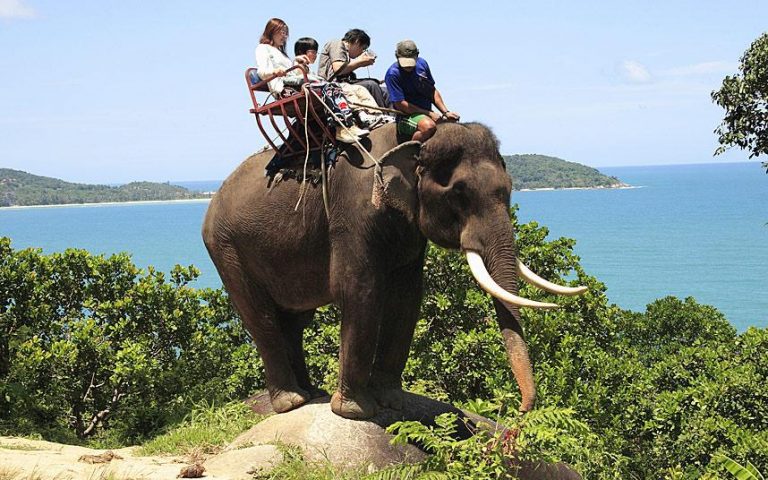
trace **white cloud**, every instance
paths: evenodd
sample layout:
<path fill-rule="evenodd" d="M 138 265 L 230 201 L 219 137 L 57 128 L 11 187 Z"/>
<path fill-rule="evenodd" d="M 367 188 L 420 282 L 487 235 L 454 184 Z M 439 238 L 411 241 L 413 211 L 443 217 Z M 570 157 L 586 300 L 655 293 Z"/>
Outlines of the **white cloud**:
<path fill-rule="evenodd" d="M 620 66 L 620 72 L 624 79 L 633 83 L 647 83 L 651 81 L 652 77 L 647 68 L 642 64 L 633 60 L 624 60 Z"/>
<path fill-rule="evenodd" d="M 23 4 L 23 0 L 0 0 L 0 18 L 5 18 L 9 19 L 14 18 L 33 18 L 36 13 L 33 9 Z"/>
<path fill-rule="evenodd" d="M 696 64 L 677 67 L 665 70 L 662 74 L 666 76 L 678 77 L 685 76 L 694 76 L 712 74 L 722 74 L 735 73 L 738 69 L 738 64 L 733 62 L 715 61 L 709 61 Z"/>

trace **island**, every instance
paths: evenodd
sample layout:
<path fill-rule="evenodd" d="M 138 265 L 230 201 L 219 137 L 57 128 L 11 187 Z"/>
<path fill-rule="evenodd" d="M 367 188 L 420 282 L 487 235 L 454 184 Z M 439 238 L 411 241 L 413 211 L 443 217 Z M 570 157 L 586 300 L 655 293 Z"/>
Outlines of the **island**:
<path fill-rule="evenodd" d="M 0 207 L 97 203 L 139 201 L 158 201 L 211 198 L 212 192 L 202 193 L 169 183 L 133 182 L 117 186 L 74 183 L 54 178 L 31 174 L 23 171 L 4 168 L 0 168 Z M 507 170 L 513 180 L 514 190 L 585 188 L 620 188 L 628 186 L 616 177 L 604 175 L 594 168 L 554 157 L 536 154 L 503 155 Z"/>
<path fill-rule="evenodd" d="M 153 201 L 210 198 L 210 194 L 195 192 L 180 186 L 173 185 L 169 183 L 137 182 L 116 186 L 73 183 L 54 178 L 35 175 L 19 170 L 0 168 L 0 207 L 97 203 L 139 201 Z"/>
<path fill-rule="evenodd" d="M 512 178 L 514 190 L 555 189 L 580 188 L 625 188 L 629 186 L 616 177 L 604 175 L 594 168 L 554 157 L 536 154 L 517 154 L 503 156 L 507 171 Z"/>

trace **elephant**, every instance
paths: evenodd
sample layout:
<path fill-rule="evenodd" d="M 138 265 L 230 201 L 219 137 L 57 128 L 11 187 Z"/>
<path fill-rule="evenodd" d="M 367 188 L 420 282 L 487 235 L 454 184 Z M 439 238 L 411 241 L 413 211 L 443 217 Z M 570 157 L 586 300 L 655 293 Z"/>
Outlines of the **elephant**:
<path fill-rule="evenodd" d="M 249 156 L 224 182 L 211 201 L 203 223 L 203 239 L 224 286 L 263 359 L 267 387 L 273 408 L 278 413 L 291 410 L 324 393 L 310 382 L 301 338 L 317 307 L 334 302 L 342 312 L 339 383 L 330 403 L 333 412 L 345 418 L 360 419 L 373 417 L 380 407 L 401 409 L 403 395 L 401 379 L 418 318 L 423 291 L 423 270 L 427 241 L 464 252 L 476 279 L 492 296 L 509 362 L 522 395 L 521 412 L 532 409 L 535 399 L 535 383 L 520 318 L 520 307 L 556 308 L 557 304 L 532 301 L 518 296 L 518 277 L 553 293 L 572 295 L 584 292 L 585 287 L 564 287 L 544 280 L 516 260 L 516 250 L 509 210 L 512 183 L 499 150 L 499 142 L 489 128 L 479 123 L 439 124 L 435 135 L 423 144 L 413 141 L 399 143 L 394 123 L 373 130 L 359 145 L 345 145 L 326 174 L 327 196 L 324 204 L 322 185 L 266 176 L 263 171 L 274 153 L 267 151 Z"/>

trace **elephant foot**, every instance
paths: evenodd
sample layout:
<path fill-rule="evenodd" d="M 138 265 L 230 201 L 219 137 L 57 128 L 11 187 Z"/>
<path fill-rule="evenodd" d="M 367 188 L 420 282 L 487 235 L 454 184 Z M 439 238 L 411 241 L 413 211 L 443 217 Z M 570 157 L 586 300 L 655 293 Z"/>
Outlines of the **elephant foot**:
<path fill-rule="evenodd" d="M 331 399 L 331 408 L 334 413 L 342 417 L 350 419 L 365 419 L 370 418 L 376 415 L 378 409 L 375 400 L 367 394 L 358 393 L 354 398 L 345 396 L 336 390 Z"/>
<path fill-rule="evenodd" d="M 371 388 L 374 396 L 378 404 L 382 407 L 397 410 L 402 410 L 404 402 L 404 394 L 399 376 L 388 375 L 379 371 L 375 371 L 371 380 Z"/>
<path fill-rule="evenodd" d="M 304 390 L 296 388 L 296 391 L 282 390 L 277 390 L 270 393 L 271 402 L 273 409 L 276 413 L 283 413 L 296 408 L 308 402 L 312 398 L 310 394 Z"/>
<path fill-rule="evenodd" d="M 382 407 L 397 410 L 402 410 L 404 402 L 404 393 L 402 389 L 398 387 L 394 387 L 390 388 L 383 388 L 375 389 L 373 394 L 378 404 Z"/>

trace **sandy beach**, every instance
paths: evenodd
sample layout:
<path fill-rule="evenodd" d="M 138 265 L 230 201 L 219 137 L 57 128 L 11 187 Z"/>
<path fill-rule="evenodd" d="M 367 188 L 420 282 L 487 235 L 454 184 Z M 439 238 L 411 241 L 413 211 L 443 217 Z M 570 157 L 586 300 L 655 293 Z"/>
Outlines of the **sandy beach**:
<path fill-rule="evenodd" d="M 194 199 L 157 200 L 155 200 L 115 202 L 104 202 L 82 203 L 60 204 L 42 205 L 12 206 L 0 207 L 0 210 L 28 209 L 35 208 L 51 208 L 74 207 L 97 207 L 123 205 L 137 205 L 160 204 L 185 203 L 199 203 L 210 202 L 210 198 L 198 198 Z"/>

